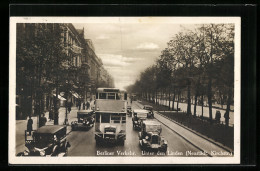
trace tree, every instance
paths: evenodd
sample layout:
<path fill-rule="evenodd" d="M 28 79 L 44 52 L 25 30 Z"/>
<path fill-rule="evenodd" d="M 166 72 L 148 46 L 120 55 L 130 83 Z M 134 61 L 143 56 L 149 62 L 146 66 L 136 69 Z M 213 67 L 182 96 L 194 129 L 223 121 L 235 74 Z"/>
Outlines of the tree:
<path fill-rule="evenodd" d="M 176 55 L 178 59 L 177 61 L 179 62 L 181 67 L 185 67 L 186 69 L 187 97 L 187 114 L 190 115 L 191 113 L 191 85 L 192 77 L 191 72 L 192 74 L 192 69 L 196 63 L 197 62 L 194 53 L 195 49 L 197 46 L 199 42 L 198 40 L 197 42 L 197 37 L 195 33 L 189 30 L 185 32 L 181 32 L 175 35 L 174 39 L 171 41 L 170 42 L 171 49 L 174 49 Z"/>
<path fill-rule="evenodd" d="M 208 85 L 207 92 L 209 108 L 209 117 L 211 121 L 212 119 L 212 80 L 216 75 L 217 71 L 215 71 L 213 66 L 215 62 L 223 58 L 228 52 L 232 51 L 234 42 L 233 41 L 234 36 L 233 35 L 234 27 L 230 24 L 206 24 L 208 25 L 203 25 L 199 28 L 200 34 L 201 32 L 200 36 L 202 36 L 203 40 L 201 44 L 201 49 L 204 54 L 205 58 L 204 57 L 205 67 L 208 79 Z"/>
<path fill-rule="evenodd" d="M 18 85 L 27 80 L 31 81 L 32 99 L 33 102 L 35 98 L 35 113 L 40 116 L 43 111 L 43 94 L 51 90 L 46 88 L 47 87 L 55 86 L 56 90 L 56 97 L 58 97 L 58 91 L 59 85 L 66 75 L 64 71 L 69 68 L 70 59 L 67 54 L 62 41 L 63 28 L 61 24 L 55 24 L 39 23 L 35 24 L 30 23 L 26 24 L 18 24 L 17 39 L 17 65 L 18 71 L 24 71 L 22 72 L 17 72 L 17 77 L 22 79 L 17 79 L 17 83 Z M 54 122 L 58 125 L 58 114 L 57 103 L 58 99 L 56 98 L 54 105 L 56 110 Z"/>

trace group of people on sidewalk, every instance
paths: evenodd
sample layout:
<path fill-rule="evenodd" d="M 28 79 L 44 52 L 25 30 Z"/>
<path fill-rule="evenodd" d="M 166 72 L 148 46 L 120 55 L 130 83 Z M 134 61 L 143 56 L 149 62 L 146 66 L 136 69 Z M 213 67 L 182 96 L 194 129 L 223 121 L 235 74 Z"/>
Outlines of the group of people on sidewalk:
<path fill-rule="evenodd" d="M 87 102 L 80 103 L 82 102 L 78 101 L 77 106 L 78 110 L 81 110 L 81 105 L 83 110 L 88 110 L 90 108 L 90 104 L 87 100 Z"/>
<path fill-rule="evenodd" d="M 88 110 L 90 107 L 90 103 L 89 101 L 81 103 L 79 100 L 76 105 L 76 108 L 77 106 L 78 110 L 81 110 L 81 105 L 83 109 L 84 110 Z M 30 136 L 33 129 L 33 121 L 30 115 L 29 118 L 27 122 L 27 130 L 29 134 Z M 41 127 L 45 125 L 46 125 L 47 119 L 45 116 L 45 114 L 42 114 L 39 120 L 39 127 Z M 54 118 L 54 107 L 52 107 L 49 112 L 49 121 L 53 120 Z M 66 106 L 69 114 L 71 111 L 72 104 L 73 103 L 70 102 L 66 103 Z"/>

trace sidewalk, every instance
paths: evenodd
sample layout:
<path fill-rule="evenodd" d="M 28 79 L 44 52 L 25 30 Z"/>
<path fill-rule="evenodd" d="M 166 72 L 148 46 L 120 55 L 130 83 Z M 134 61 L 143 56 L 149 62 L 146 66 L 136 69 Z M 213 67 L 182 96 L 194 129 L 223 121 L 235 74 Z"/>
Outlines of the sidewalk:
<path fill-rule="evenodd" d="M 180 124 L 166 118 L 159 114 L 158 112 L 154 111 L 154 115 L 157 120 L 175 132 L 180 136 L 198 148 L 212 156 L 217 156 L 219 157 L 224 156 L 228 156 L 224 154 L 223 155 L 219 154 L 215 154 L 214 151 L 218 152 L 222 152 L 224 153 L 228 152 L 228 153 L 233 151 L 227 147 L 226 147 L 221 144 L 207 138 L 202 135 L 198 134 L 199 133 L 196 134 L 191 130 L 185 127 Z M 137 102 L 135 102 L 138 106 L 142 108 L 144 106 L 143 105 Z"/>

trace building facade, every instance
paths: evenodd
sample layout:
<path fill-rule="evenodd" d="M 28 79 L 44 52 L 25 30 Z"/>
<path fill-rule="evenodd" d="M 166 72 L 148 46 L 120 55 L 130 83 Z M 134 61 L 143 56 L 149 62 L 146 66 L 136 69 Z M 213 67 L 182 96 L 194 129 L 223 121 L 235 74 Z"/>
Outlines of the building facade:
<path fill-rule="evenodd" d="M 53 97 L 56 97 L 57 93 L 60 100 L 59 106 L 64 106 L 66 101 L 72 102 L 75 106 L 76 103 L 93 99 L 95 94 L 95 90 L 104 82 L 110 82 L 110 84 L 106 83 L 106 85 L 113 85 L 111 81 L 111 77 L 103 67 L 102 60 L 96 55 L 94 46 L 91 40 L 84 37 L 84 28 L 80 29 L 77 29 L 70 23 L 59 24 L 55 23 L 19 23 L 17 26 L 17 51 L 16 55 L 17 59 L 16 74 L 17 78 L 16 83 L 16 103 L 17 119 L 24 119 L 29 115 L 39 115 L 44 112 L 50 110 L 53 105 Z"/>

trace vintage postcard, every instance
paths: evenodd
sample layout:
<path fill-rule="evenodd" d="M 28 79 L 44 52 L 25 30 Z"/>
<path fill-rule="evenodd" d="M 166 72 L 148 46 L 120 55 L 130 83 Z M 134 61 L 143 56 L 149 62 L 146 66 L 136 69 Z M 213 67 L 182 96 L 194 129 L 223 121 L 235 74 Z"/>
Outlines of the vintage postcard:
<path fill-rule="evenodd" d="M 10 27 L 9 124 L 9 164 L 16 164 L 240 164 L 240 76 L 241 72 L 240 55 L 241 24 L 240 17 L 10 17 Z"/>

